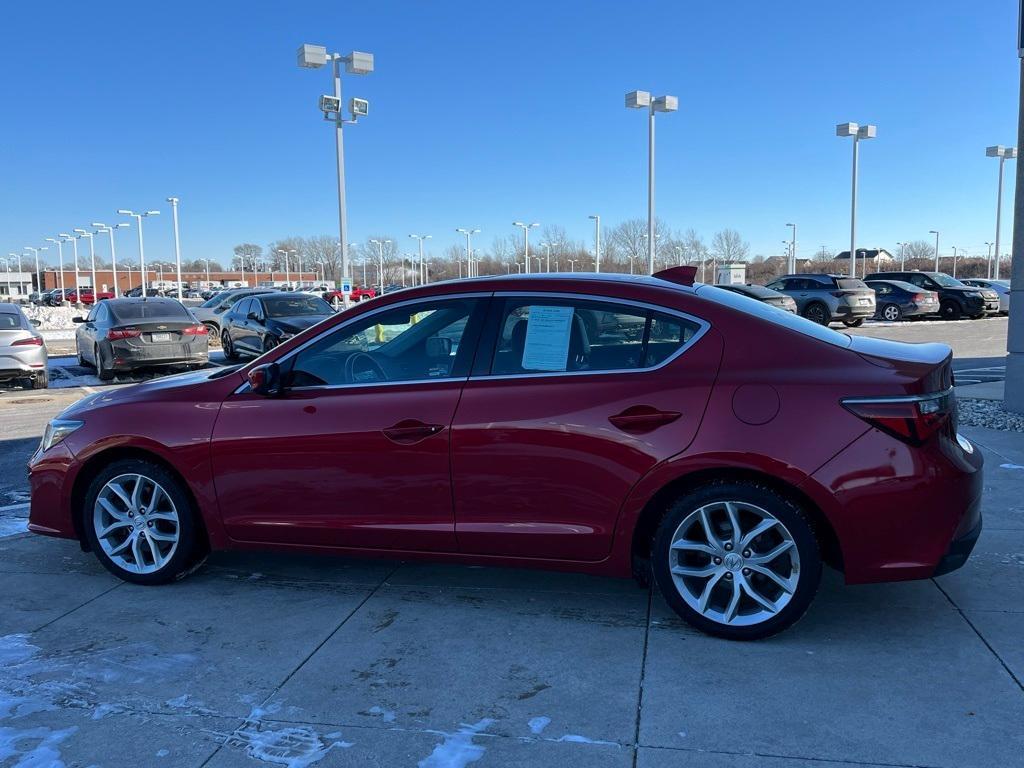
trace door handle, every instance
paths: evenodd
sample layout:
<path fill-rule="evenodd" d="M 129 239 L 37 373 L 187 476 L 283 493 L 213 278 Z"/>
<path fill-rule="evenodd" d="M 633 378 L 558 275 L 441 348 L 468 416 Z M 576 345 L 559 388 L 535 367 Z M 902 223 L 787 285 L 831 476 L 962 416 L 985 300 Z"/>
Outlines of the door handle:
<path fill-rule="evenodd" d="M 412 444 L 438 433 L 444 429 L 444 425 L 436 424 L 427 424 L 415 419 L 405 419 L 390 427 L 384 429 L 383 433 L 386 437 L 394 442 L 402 444 Z"/>
<path fill-rule="evenodd" d="M 681 416 L 681 412 L 659 410 L 651 406 L 637 405 L 628 408 L 619 414 L 609 417 L 609 422 L 619 429 L 625 432 L 639 434 L 649 432 L 661 426 L 674 422 Z"/>

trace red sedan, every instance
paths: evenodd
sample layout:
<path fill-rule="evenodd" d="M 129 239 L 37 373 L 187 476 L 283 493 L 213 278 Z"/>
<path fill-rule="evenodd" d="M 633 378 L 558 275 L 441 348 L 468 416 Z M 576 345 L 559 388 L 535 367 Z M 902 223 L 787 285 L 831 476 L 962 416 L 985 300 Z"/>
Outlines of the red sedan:
<path fill-rule="evenodd" d="M 77 291 L 73 289 L 67 294 L 66 300 L 70 303 L 75 304 L 79 303 L 89 305 L 95 303 L 97 295 L 100 301 L 115 298 L 112 292 L 101 291 L 97 294 L 95 294 L 91 288 L 82 288 L 80 299 Z"/>
<path fill-rule="evenodd" d="M 268 548 L 551 568 L 654 580 L 680 616 L 706 632 L 735 639 L 760 638 L 788 627 L 806 611 L 818 587 L 823 562 L 843 570 L 849 583 L 929 578 L 964 564 L 981 530 L 982 456 L 956 429 L 950 348 L 939 344 L 912 345 L 838 333 L 747 297 L 692 282 L 692 269 L 678 268 L 650 277 L 545 275 L 475 279 L 419 287 L 356 306 L 296 336 L 245 366 L 187 374 L 91 395 L 52 420 L 31 463 L 31 531 L 78 540 L 115 574 L 137 584 L 167 583 L 184 574 L 211 549 Z"/>

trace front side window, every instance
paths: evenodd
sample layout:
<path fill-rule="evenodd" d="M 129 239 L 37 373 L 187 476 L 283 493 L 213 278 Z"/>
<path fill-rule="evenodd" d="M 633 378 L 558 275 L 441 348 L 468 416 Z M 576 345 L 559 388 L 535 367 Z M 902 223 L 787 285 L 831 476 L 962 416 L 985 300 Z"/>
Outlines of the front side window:
<path fill-rule="evenodd" d="M 699 331 L 700 325 L 696 322 L 647 309 L 592 300 L 524 298 L 506 300 L 491 369 L 491 375 L 506 375 L 567 372 L 632 370 L 656 366 L 675 354 Z"/>
<path fill-rule="evenodd" d="M 249 313 L 252 309 L 253 299 L 246 298 L 238 303 L 231 309 L 231 314 L 241 318 L 247 318 Z"/>
<path fill-rule="evenodd" d="M 426 301 L 375 313 L 347 324 L 340 329 L 327 334 L 299 351 L 286 365 L 286 379 L 290 387 L 309 387 L 431 380 L 467 376 L 475 342 L 465 336 L 474 312 L 481 304 L 477 298 Z"/>
<path fill-rule="evenodd" d="M 265 298 L 262 301 L 266 311 L 266 315 L 273 318 L 318 315 L 327 316 L 334 313 L 331 306 L 321 298 L 313 296 L 283 296 L 279 297 Z"/>

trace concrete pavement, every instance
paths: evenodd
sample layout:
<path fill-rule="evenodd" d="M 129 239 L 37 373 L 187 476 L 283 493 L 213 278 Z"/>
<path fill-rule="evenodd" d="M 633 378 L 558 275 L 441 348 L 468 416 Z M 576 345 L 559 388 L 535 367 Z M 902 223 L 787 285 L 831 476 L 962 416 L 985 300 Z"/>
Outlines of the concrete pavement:
<path fill-rule="evenodd" d="M 73 543 L 24 535 L 0 540 L 0 765 L 106 766 L 457 766 L 696 766 L 716 768 L 808 768 L 843 765 L 961 768 L 1022 765 L 1024 752 L 1024 509 L 1019 492 L 1024 476 L 1024 442 L 1018 434 L 963 428 L 986 451 L 985 532 L 966 568 L 933 581 L 846 588 L 831 571 L 808 617 L 780 637 L 754 644 L 731 643 L 699 635 L 678 620 L 661 599 L 626 581 L 541 572 L 257 553 L 216 554 L 198 573 L 170 587 L 146 588 L 119 583 Z"/>

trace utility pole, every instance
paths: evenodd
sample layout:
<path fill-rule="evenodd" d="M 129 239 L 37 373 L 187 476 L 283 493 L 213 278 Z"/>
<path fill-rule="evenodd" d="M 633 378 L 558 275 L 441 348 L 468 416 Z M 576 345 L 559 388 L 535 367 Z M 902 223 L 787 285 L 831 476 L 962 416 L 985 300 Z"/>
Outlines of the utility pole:
<path fill-rule="evenodd" d="M 1011 294 L 1008 327 L 1006 376 L 1004 386 L 1004 403 L 1007 410 L 1024 413 L 1024 163 L 1018 162 L 1015 169 L 1014 215 L 1011 272 Z M 1018 55 L 1020 62 L 1017 147 L 1024 147 L 1024 12 L 1018 17 Z M 997 276 L 1000 254 L 997 248 L 996 252 Z"/>

